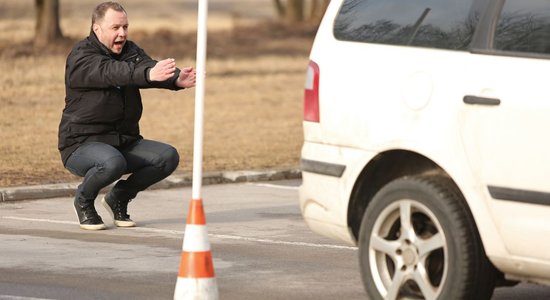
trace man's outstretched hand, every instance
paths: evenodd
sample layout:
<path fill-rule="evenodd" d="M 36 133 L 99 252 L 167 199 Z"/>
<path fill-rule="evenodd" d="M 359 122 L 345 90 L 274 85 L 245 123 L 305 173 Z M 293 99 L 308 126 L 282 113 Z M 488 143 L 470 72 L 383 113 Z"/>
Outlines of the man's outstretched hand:
<path fill-rule="evenodd" d="M 169 79 L 173 77 L 175 73 L 176 69 L 176 66 L 175 61 L 173 58 L 169 58 L 157 62 L 155 66 L 149 70 L 149 80 L 152 81 L 164 81 Z"/>
<path fill-rule="evenodd" d="M 183 88 L 190 88 L 195 86 L 196 82 L 196 70 L 195 70 L 191 67 L 184 67 L 186 68 L 182 68 L 178 78 L 177 77 L 176 84 L 177 86 Z"/>
<path fill-rule="evenodd" d="M 158 61 L 154 67 L 150 69 L 149 74 L 149 81 L 164 81 L 169 79 L 173 77 L 176 71 L 176 64 L 174 58 L 169 58 L 164 60 Z M 186 67 L 181 69 L 181 71 L 175 83 L 177 87 L 183 88 L 187 88 L 194 87 L 196 83 L 196 71 L 191 67 Z"/>

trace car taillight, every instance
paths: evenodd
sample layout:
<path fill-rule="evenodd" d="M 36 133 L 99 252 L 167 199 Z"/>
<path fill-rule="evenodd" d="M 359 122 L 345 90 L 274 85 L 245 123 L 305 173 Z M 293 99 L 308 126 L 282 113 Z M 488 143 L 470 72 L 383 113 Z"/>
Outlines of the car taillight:
<path fill-rule="evenodd" d="M 319 101 L 319 84 L 320 70 L 318 65 L 314 61 L 310 61 L 308 66 L 305 85 L 304 100 L 304 120 L 314 122 L 320 122 Z"/>

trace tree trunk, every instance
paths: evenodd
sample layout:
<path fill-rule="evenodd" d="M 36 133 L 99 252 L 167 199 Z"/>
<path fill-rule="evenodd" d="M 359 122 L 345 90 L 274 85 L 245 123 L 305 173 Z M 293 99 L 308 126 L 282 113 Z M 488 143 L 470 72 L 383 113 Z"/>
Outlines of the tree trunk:
<path fill-rule="evenodd" d="M 36 12 L 36 22 L 34 44 L 35 46 L 40 47 L 46 46 L 55 42 L 63 38 L 60 26 L 59 9 L 59 0 L 35 0 Z"/>
<path fill-rule="evenodd" d="M 302 22 L 304 19 L 304 2 L 306 1 L 300 0 L 287 0 L 286 16 L 286 21 L 290 23 L 295 23 Z"/>
<path fill-rule="evenodd" d="M 311 9 L 310 20 L 316 22 L 320 22 L 329 4 L 330 0 L 312 0 Z"/>
<path fill-rule="evenodd" d="M 286 13 L 285 7 L 281 0 L 274 0 L 274 4 L 278 15 L 279 19 L 284 19 L 284 17 Z"/>
<path fill-rule="evenodd" d="M 329 4 L 330 0 L 275 0 L 273 1 L 279 20 L 284 21 L 290 23 L 298 23 L 306 21 L 319 22 L 324 14 Z"/>

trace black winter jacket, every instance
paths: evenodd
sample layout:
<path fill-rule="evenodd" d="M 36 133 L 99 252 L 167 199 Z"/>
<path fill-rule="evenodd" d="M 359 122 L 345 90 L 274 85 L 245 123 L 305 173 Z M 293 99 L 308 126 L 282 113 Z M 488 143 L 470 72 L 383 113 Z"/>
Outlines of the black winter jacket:
<path fill-rule="evenodd" d="M 150 58 L 144 51 L 131 41 L 127 41 L 123 49 L 119 55 L 113 53 L 98 40 L 93 32 L 87 38 L 76 44 L 66 60 L 65 79 L 66 95 L 64 108 L 59 128 L 59 141 L 58 146 L 64 166 L 71 154 L 79 145 L 85 142 L 102 142 L 117 147 L 123 147 L 141 139 L 139 124 L 142 112 L 142 104 L 139 88 L 162 88 L 176 90 L 181 89 L 174 84 L 180 72 L 178 68 L 173 78 L 163 82 L 149 82 L 148 77 L 149 69 L 155 66 L 156 61 Z"/>

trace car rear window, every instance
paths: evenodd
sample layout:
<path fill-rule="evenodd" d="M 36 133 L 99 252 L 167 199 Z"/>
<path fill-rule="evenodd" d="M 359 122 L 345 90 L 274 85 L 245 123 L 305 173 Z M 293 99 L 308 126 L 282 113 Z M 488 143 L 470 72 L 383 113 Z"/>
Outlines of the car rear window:
<path fill-rule="evenodd" d="M 502 9 L 497 25 L 495 36 L 494 45 L 495 49 L 506 51 L 535 53 L 550 54 L 550 1 L 546 0 L 507 0 Z"/>
<path fill-rule="evenodd" d="M 468 49 L 472 37 L 479 18 L 479 14 L 472 0 L 344 0 L 334 24 L 334 35 L 339 40 L 400 45 L 406 45 L 436 48 L 462 50 Z"/>

